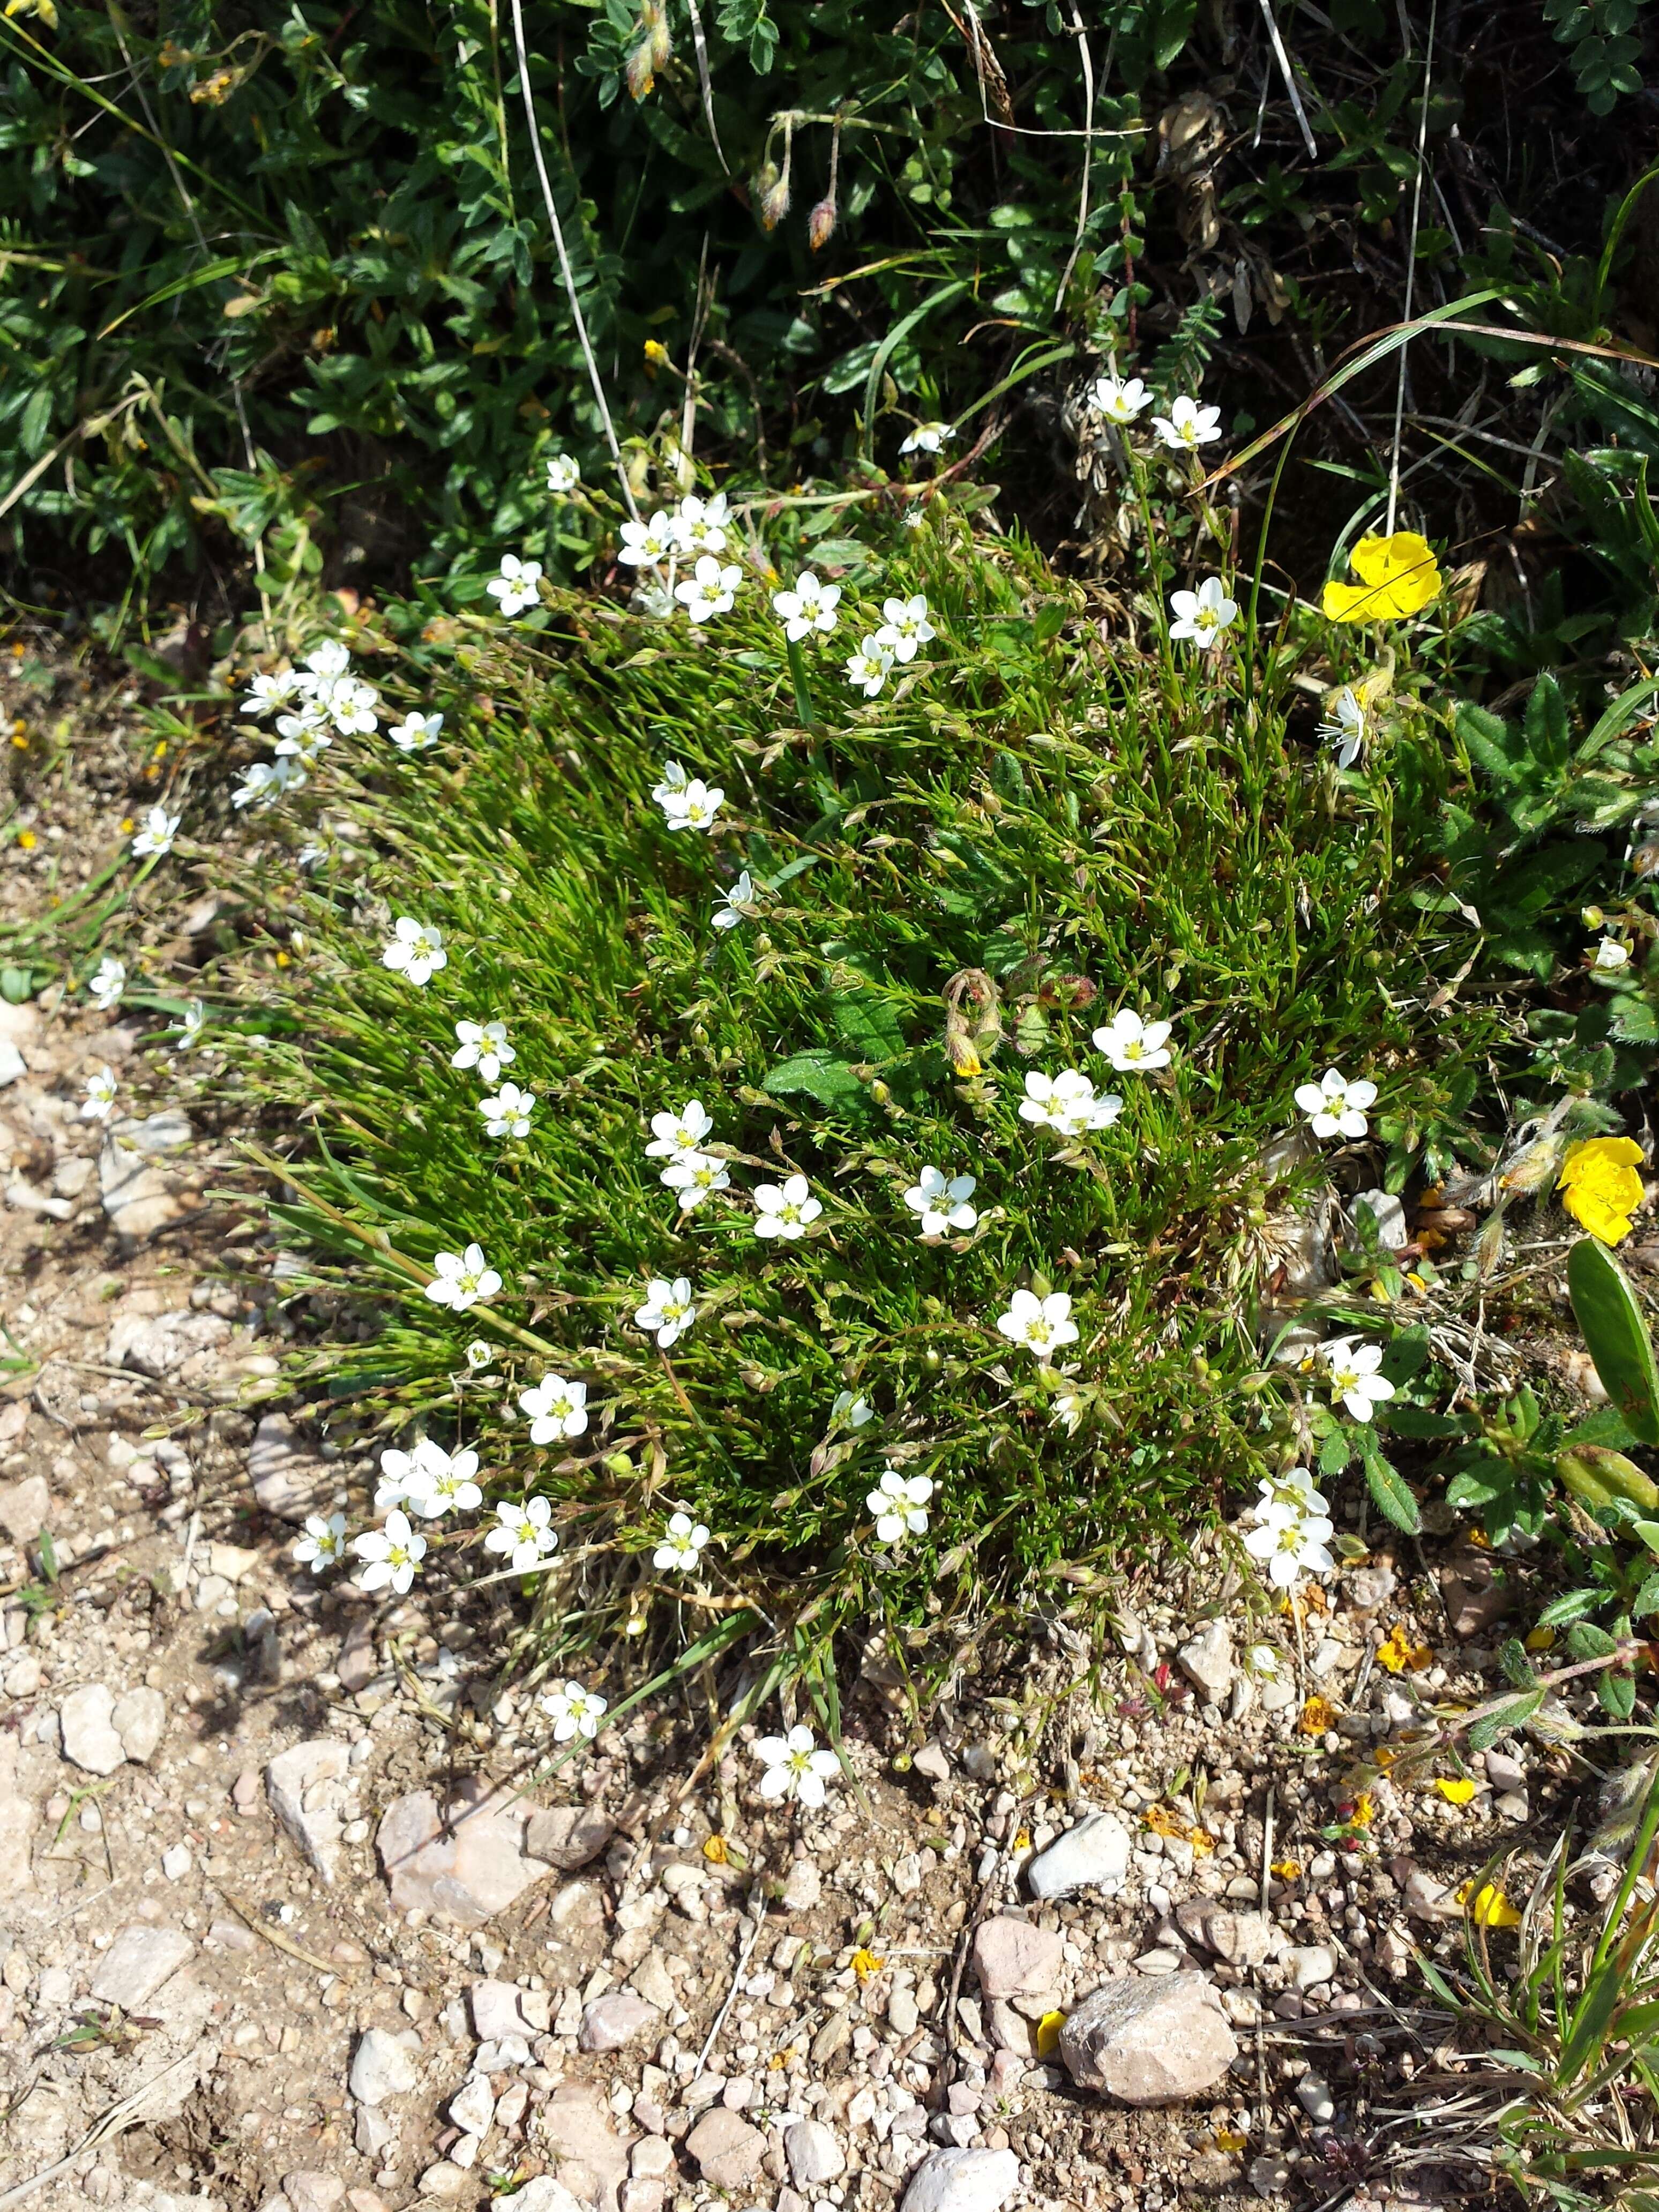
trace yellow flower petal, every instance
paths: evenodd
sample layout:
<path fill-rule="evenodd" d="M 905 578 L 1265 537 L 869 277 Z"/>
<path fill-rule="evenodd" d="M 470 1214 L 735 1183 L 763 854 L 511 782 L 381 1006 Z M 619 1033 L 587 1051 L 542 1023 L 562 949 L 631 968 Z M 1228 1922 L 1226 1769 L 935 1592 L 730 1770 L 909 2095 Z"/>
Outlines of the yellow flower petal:
<path fill-rule="evenodd" d="M 1059 2045 L 1060 2032 L 1066 2017 L 1064 2011 L 1052 2010 L 1042 2015 L 1036 2025 L 1037 2057 L 1041 2059 L 1046 2059 L 1053 2056 Z"/>
<path fill-rule="evenodd" d="M 1466 1909 L 1479 1925 L 1499 1928 L 1513 1927 L 1520 1923 L 1522 1915 L 1510 1902 L 1501 1888 L 1490 1884 L 1482 1885 L 1477 1892 L 1473 1882 L 1465 1882 L 1456 1893 L 1457 1902 Z"/>
<path fill-rule="evenodd" d="M 1631 1216 L 1644 1200 L 1644 1188 L 1638 1169 L 1643 1157 L 1640 1146 L 1629 1138 L 1590 1139 L 1571 1147 L 1564 1158 L 1558 1182 L 1566 1210 L 1589 1233 L 1607 1245 L 1616 1245 L 1631 1231 Z"/>
<path fill-rule="evenodd" d="M 1358 586 L 1331 580 L 1325 586 L 1322 608 L 1328 617 L 1338 621 L 1374 621 L 1404 618 L 1418 613 L 1438 596 L 1442 580 L 1434 553 L 1425 539 L 1414 532 L 1401 532 L 1386 538 L 1370 536 L 1361 538 L 1351 556 L 1352 566 L 1361 580 Z"/>
<path fill-rule="evenodd" d="M 1292 1859 L 1285 1858 L 1271 1863 L 1270 1871 L 1274 1876 L 1283 1881 L 1291 1881 L 1299 1878 L 1302 1869 L 1299 1863 Z"/>
<path fill-rule="evenodd" d="M 1328 1700 L 1317 1695 L 1309 1697 L 1304 1705 L 1298 1723 L 1300 1732 L 1312 1735 L 1321 1735 L 1329 1731 L 1334 1725 L 1336 1716 L 1334 1709 Z"/>
<path fill-rule="evenodd" d="M 1476 1783 L 1470 1778 L 1437 1778 L 1431 1785 L 1448 1802 L 1458 1806 L 1468 1805 L 1476 1794 Z"/>
<path fill-rule="evenodd" d="M 1393 1627 L 1376 1651 L 1377 1662 L 1393 1674 L 1419 1671 L 1432 1663 L 1433 1655 L 1430 1647 L 1418 1644 L 1401 1622 Z"/>
<path fill-rule="evenodd" d="M 861 1983 L 880 1971 L 885 1961 L 868 1948 L 861 1948 L 855 1951 L 850 1963 L 856 1978 Z"/>

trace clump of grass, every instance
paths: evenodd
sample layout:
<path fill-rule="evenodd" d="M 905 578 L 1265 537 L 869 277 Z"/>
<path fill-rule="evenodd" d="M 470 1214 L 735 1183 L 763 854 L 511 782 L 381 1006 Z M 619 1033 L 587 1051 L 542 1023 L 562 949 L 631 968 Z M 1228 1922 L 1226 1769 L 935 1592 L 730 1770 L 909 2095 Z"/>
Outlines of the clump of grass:
<path fill-rule="evenodd" d="M 297 967 L 252 978 L 272 1041 L 246 1068 L 252 1087 L 301 1115 L 283 1218 L 323 1279 L 375 1293 L 381 1325 L 326 1356 L 337 1432 L 475 1446 L 489 1497 L 546 1496 L 563 1540 L 539 1589 L 545 1656 L 568 1661 L 648 1623 L 753 1627 L 799 1652 L 855 1624 L 915 1644 L 995 1597 L 1094 1586 L 1109 1564 L 1294 1457 L 1276 1391 L 1263 1390 L 1257 1299 L 1282 1262 L 1281 1217 L 1326 1174 L 1311 1139 L 1287 1145 L 1296 1085 L 1334 1066 L 1376 1082 L 1383 1127 L 1438 1127 L 1469 1094 L 1498 1025 L 1468 994 L 1455 1028 L 1429 1006 L 1445 960 L 1416 888 L 1430 867 L 1447 750 L 1403 672 L 1378 722 L 1368 775 L 1336 777 L 1296 689 L 1297 644 L 1213 651 L 1120 644 L 1021 542 L 980 537 L 939 497 L 920 528 L 894 530 L 877 592 L 926 593 L 938 638 L 866 705 L 842 680 L 841 659 L 861 635 L 850 588 L 836 638 L 807 643 L 793 680 L 781 629 L 751 574 L 731 612 L 694 631 L 546 588 L 543 628 L 466 627 L 442 744 L 404 760 L 378 738 L 334 743 L 319 775 L 336 843 L 294 902 L 306 950 Z M 484 1135 L 477 1077 L 452 1066 L 458 1020 L 505 1022 L 533 1109 L 522 1139 Z M 731 1187 L 684 1215 L 645 1151 L 652 1115 L 699 1099 Z M 1125 1100 L 1115 1125 L 1068 1142 L 1020 1117 L 1026 1073 L 1071 1068 Z M 1048 1365 L 997 1331 L 1016 1290 L 1067 1293 L 1079 1336 Z M 974 1227 L 924 1245 L 905 1195 L 926 1166 L 976 1177 Z M 588 1385 L 587 1433 L 536 1449 L 516 1397 L 550 1370 Z M 1168 1069 L 1115 1075 L 1090 1039 L 1121 1007 L 1174 1024 Z M 454 1316 L 422 1295 L 434 1255 L 474 1241 L 504 1281 L 493 1299 Z M 713 835 L 671 830 L 651 794 L 671 758 L 726 794 Z M 752 1190 L 799 1174 L 823 1209 L 799 1242 L 757 1238 Z M 866 1499 L 887 1468 L 933 1483 L 926 1529 L 880 1543 Z M 404 915 L 441 929 L 448 962 L 421 988 L 380 964 L 393 921 Z M 696 1322 L 666 1352 L 632 1323 L 651 1277 L 691 1281 Z M 682 1509 L 713 1532 L 693 1574 L 654 1566 L 667 1516 Z M 740 868 L 755 898 L 735 927 L 713 922 Z"/>

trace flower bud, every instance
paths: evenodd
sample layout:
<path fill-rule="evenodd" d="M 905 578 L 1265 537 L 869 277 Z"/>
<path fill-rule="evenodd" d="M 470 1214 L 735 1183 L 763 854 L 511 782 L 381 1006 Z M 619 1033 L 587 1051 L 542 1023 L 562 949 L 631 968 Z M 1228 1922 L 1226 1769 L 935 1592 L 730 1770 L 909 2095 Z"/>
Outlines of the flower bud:
<path fill-rule="evenodd" d="M 630 96 L 637 104 L 647 98 L 653 89 L 655 67 L 652 44 L 648 37 L 638 43 L 629 51 L 625 65 L 625 77 Z"/>
<path fill-rule="evenodd" d="M 641 19 L 647 35 L 653 68 L 659 70 L 665 66 L 673 51 L 666 10 L 662 0 L 646 0 L 641 13 Z"/>
<path fill-rule="evenodd" d="M 775 163 L 767 161 L 755 179 L 755 203 L 758 218 L 763 228 L 769 232 L 775 228 L 789 209 L 791 195 L 787 173 L 779 170 Z"/>
<path fill-rule="evenodd" d="M 1647 842 L 1633 848 L 1630 856 L 1630 864 L 1637 876 L 1644 879 L 1650 878 L 1659 873 L 1659 842 Z"/>
<path fill-rule="evenodd" d="M 815 204 L 809 213 L 807 232 L 810 249 L 815 253 L 826 244 L 833 234 L 836 225 L 837 208 L 834 194 L 829 194 Z"/>
<path fill-rule="evenodd" d="M 1589 1504 L 1608 1504 L 1616 1498 L 1625 1498 L 1650 1514 L 1659 1508 L 1659 1487 L 1626 1456 L 1609 1449 L 1585 1444 L 1559 1455 L 1554 1463 L 1557 1474 L 1573 1494 Z"/>

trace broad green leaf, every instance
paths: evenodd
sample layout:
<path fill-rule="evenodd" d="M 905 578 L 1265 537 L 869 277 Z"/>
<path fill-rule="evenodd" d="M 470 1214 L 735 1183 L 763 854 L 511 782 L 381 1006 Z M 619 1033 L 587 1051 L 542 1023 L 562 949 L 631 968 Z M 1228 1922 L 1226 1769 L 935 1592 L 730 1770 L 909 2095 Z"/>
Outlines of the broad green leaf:
<path fill-rule="evenodd" d="M 1613 1405 L 1639 1442 L 1659 1445 L 1659 1372 L 1645 1319 L 1625 1272 L 1607 1249 L 1594 1237 L 1585 1237 L 1574 1246 L 1568 1259 L 1567 1280 L 1573 1310 L 1598 1375 Z"/>

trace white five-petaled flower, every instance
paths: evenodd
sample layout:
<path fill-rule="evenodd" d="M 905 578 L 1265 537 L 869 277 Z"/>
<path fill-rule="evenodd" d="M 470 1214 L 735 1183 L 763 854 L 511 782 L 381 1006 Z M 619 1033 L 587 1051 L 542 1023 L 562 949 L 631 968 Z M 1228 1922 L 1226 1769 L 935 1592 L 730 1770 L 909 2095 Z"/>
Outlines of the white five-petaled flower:
<path fill-rule="evenodd" d="M 1025 1097 L 1018 1107 L 1019 1116 L 1036 1125 L 1048 1127 L 1062 1137 L 1071 1138 L 1112 1126 L 1122 1112 L 1123 1102 L 1119 1095 L 1109 1092 L 1097 1098 L 1092 1080 L 1080 1072 L 1068 1069 L 1052 1078 L 1039 1072 L 1028 1073 L 1024 1079 Z"/>
<path fill-rule="evenodd" d="M 100 1121 L 106 1119 L 112 1111 L 118 1089 L 117 1079 L 112 1068 L 107 1065 L 88 1078 L 81 1112 L 82 1119 Z"/>
<path fill-rule="evenodd" d="M 1196 592 L 1181 589 L 1171 593 L 1170 605 L 1174 617 L 1169 633 L 1172 641 L 1190 640 L 1205 650 L 1214 647 L 1239 613 L 1237 604 L 1228 595 L 1219 576 L 1206 576 Z"/>
<path fill-rule="evenodd" d="M 397 1595 L 408 1593 L 427 1548 L 426 1539 L 414 1531 L 406 1514 L 397 1509 L 388 1514 L 383 1528 L 365 1533 L 354 1540 L 350 1548 L 366 1565 L 357 1579 L 358 1586 L 368 1593 L 388 1587 Z"/>
<path fill-rule="evenodd" d="M 1116 1072 L 1149 1072 L 1170 1066 L 1171 1055 L 1166 1045 L 1173 1025 L 1168 1022 L 1145 1023 L 1140 1016 L 1129 1009 L 1119 1009 L 1109 1024 L 1095 1030 L 1092 1041 Z"/>
<path fill-rule="evenodd" d="M 451 1454 L 429 1438 L 421 1438 L 409 1453 L 391 1448 L 382 1451 L 374 1509 L 379 1512 L 410 1507 L 426 1519 L 441 1518 L 449 1511 L 473 1510 L 483 1503 L 483 1492 L 476 1480 L 480 1462 L 477 1451 L 468 1449 Z"/>
<path fill-rule="evenodd" d="M 646 1157 L 673 1159 L 699 1153 L 704 1139 L 713 1132 L 714 1121 L 700 1100 L 693 1097 L 678 1111 L 659 1111 L 650 1117 L 653 1139 L 645 1148 Z"/>
<path fill-rule="evenodd" d="M 698 558 L 691 574 L 677 584 L 674 595 L 685 605 L 692 623 L 702 623 L 731 610 L 742 580 L 741 568 L 734 563 L 723 565 L 714 554 L 704 554 Z"/>
<path fill-rule="evenodd" d="M 928 618 L 928 605 L 926 596 L 918 592 L 908 600 L 892 596 L 883 601 L 884 625 L 874 634 L 877 645 L 885 647 L 898 663 L 907 664 L 914 659 L 921 645 L 933 641 L 938 634 Z"/>
<path fill-rule="evenodd" d="M 1632 957 L 1629 945 L 1610 934 L 1603 937 L 1596 946 L 1591 963 L 1597 970 L 1615 972 L 1628 964 Z"/>
<path fill-rule="evenodd" d="M 937 455 L 945 442 L 956 435 L 953 426 L 943 421 L 929 421 L 917 424 L 902 441 L 899 450 L 902 455 L 917 452 Z"/>
<path fill-rule="evenodd" d="M 478 1372 L 490 1366 L 495 1358 L 495 1347 L 489 1342 L 480 1338 L 469 1341 L 465 1348 L 465 1357 L 468 1367 L 472 1371 Z"/>
<path fill-rule="evenodd" d="M 657 565 L 666 560 L 675 549 L 675 532 L 668 514 L 659 508 L 646 523 L 636 520 L 625 521 L 621 527 L 622 542 L 617 556 L 620 562 L 629 565 Z"/>
<path fill-rule="evenodd" d="M 681 1212 L 694 1212 L 711 1195 L 729 1189 L 731 1178 L 725 1161 L 695 1151 L 671 1160 L 659 1174 L 660 1183 L 678 1193 Z"/>
<path fill-rule="evenodd" d="M 579 465 L 568 453 L 549 458 L 545 465 L 547 489 L 554 497 L 567 497 L 580 487 L 581 479 Z"/>
<path fill-rule="evenodd" d="M 300 676 L 294 671 L 256 674 L 251 680 L 250 687 L 240 702 L 242 712 L 252 718 L 260 718 L 283 709 L 301 696 L 303 687 Z"/>
<path fill-rule="evenodd" d="M 568 1742 L 580 1736 L 591 1741 L 596 1736 L 607 1708 L 607 1700 L 573 1680 L 567 1680 L 560 1689 L 544 1694 L 540 1700 L 541 1708 L 553 1719 L 555 1742 Z"/>
<path fill-rule="evenodd" d="M 726 549 L 727 539 L 726 526 L 730 519 L 726 494 L 719 492 L 706 501 L 696 495 L 687 495 L 678 504 L 670 521 L 674 550 L 683 556 L 719 554 Z"/>
<path fill-rule="evenodd" d="M 800 641 L 815 630 L 826 634 L 835 630 L 838 618 L 836 609 L 842 592 L 840 584 L 822 582 L 811 570 L 800 572 L 793 589 L 781 590 L 772 594 L 772 609 L 785 626 L 786 636 L 791 641 Z"/>
<path fill-rule="evenodd" d="M 878 1486 L 866 1495 L 866 1507 L 876 1517 L 876 1534 L 881 1544 L 897 1546 L 908 1534 L 924 1534 L 928 1527 L 927 1504 L 936 1488 L 931 1479 L 919 1476 L 907 1478 L 890 1465 L 884 1470 Z"/>
<path fill-rule="evenodd" d="M 304 702 L 297 711 L 279 715 L 275 725 L 279 737 L 275 750 L 279 759 L 291 758 L 307 769 L 317 765 L 321 752 L 331 745 L 333 738 L 326 710 L 314 700 Z"/>
<path fill-rule="evenodd" d="M 1088 397 L 1094 409 L 1108 420 L 1121 427 L 1133 423 L 1153 400 L 1142 379 L 1135 377 L 1122 381 L 1115 375 L 1103 375 L 1091 387 Z"/>
<path fill-rule="evenodd" d="M 1379 1373 L 1384 1352 L 1379 1345 L 1359 1343 L 1349 1337 L 1329 1340 L 1319 1347 L 1319 1356 L 1328 1370 L 1327 1379 L 1332 1406 L 1341 1404 L 1356 1420 L 1370 1420 L 1376 1406 L 1395 1395 L 1395 1385 Z"/>
<path fill-rule="evenodd" d="M 1153 427 L 1162 442 L 1170 449 L 1193 451 L 1220 437 L 1218 407 L 1206 405 L 1183 394 L 1174 400 L 1168 416 L 1154 416 Z"/>
<path fill-rule="evenodd" d="M 526 562 L 510 553 L 501 556 L 500 574 L 486 585 L 488 593 L 497 599 L 501 615 L 511 618 L 539 602 L 538 586 L 543 573 L 540 562 Z"/>
<path fill-rule="evenodd" d="M 531 1441 L 539 1446 L 582 1435 L 587 1430 L 589 1419 L 586 1408 L 587 1385 L 549 1372 L 535 1386 L 519 1394 L 519 1407 L 532 1418 Z"/>
<path fill-rule="evenodd" d="M 1367 1079 L 1350 1082 L 1334 1068 L 1329 1068 L 1318 1083 L 1304 1083 L 1295 1092 L 1295 1103 L 1309 1116 L 1313 1134 L 1322 1139 L 1340 1135 L 1354 1140 L 1366 1136 L 1369 1126 L 1366 1112 L 1377 1097 L 1377 1085 Z"/>
<path fill-rule="evenodd" d="M 758 1785 L 763 1800 L 780 1802 L 793 1797 L 811 1810 L 824 1804 L 827 1782 L 839 1771 L 839 1762 L 833 1752 L 817 1748 L 811 1730 L 798 1724 L 785 1735 L 757 1739 L 753 1749 L 765 1768 Z"/>
<path fill-rule="evenodd" d="M 831 1424 L 843 1420 L 851 1429 L 858 1430 L 877 1418 L 874 1410 L 865 1397 L 844 1389 L 835 1396 L 830 1409 Z"/>
<path fill-rule="evenodd" d="M 194 1049 L 206 1024 L 207 1012 L 205 1003 L 201 998 L 193 998 L 187 1001 L 171 1049 L 177 1054 Z"/>
<path fill-rule="evenodd" d="M 296 757 L 286 757 L 270 762 L 257 762 L 243 771 L 242 780 L 232 793 L 232 805 L 239 811 L 252 805 L 264 807 L 289 791 L 302 788 L 308 780 L 305 768 Z"/>
<path fill-rule="evenodd" d="M 753 884 L 748 870 L 744 870 L 720 899 L 712 919 L 714 927 L 723 930 L 730 930 L 751 915 L 754 909 L 755 895 Z"/>
<path fill-rule="evenodd" d="M 537 1496 L 519 1504 L 503 1502 L 496 1507 L 497 1525 L 484 1538 L 485 1549 L 507 1555 L 508 1568 L 517 1573 L 534 1572 L 558 1545 L 558 1534 L 550 1525 L 551 1506 L 547 1498 Z"/>
<path fill-rule="evenodd" d="M 1046 1359 L 1053 1352 L 1078 1340 L 1079 1329 L 1070 1318 L 1072 1301 L 1068 1294 L 1054 1291 L 1040 1299 L 1030 1289 L 1019 1289 L 1012 1294 L 1009 1310 L 999 1317 L 995 1326 L 1011 1342 L 1030 1349 Z"/>
<path fill-rule="evenodd" d="M 1367 733 L 1365 712 L 1352 685 L 1344 685 L 1317 728 L 1317 735 L 1335 749 L 1339 768 L 1350 769 L 1364 750 Z"/>
<path fill-rule="evenodd" d="M 668 1521 L 664 1540 L 653 1553 L 653 1565 L 658 1571 L 687 1572 L 695 1571 L 700 1564 L 700 1554 L 711 1538 L 708 1526 L 694 1521 L 688 1513 L 678 1510 Z"/>
<path fill-rule="evenodd" d="M 477 1111 L 484 1117 L 486 1135 L 494 1138 L 507 1136 L 520 1139 L 528 1134 L 537 1096 L 511 1082 L 502 1084 L 497 1093 L 479 1102 Z"/>
<path fill-rule="evenodd" d="M 493 1020 L 480 1024 L 463 1019 L 455 1024 L 458 1048 L 451 1058 L 451 1065 L 459 1069 L 477 1068 L 480 1079 L 491 1085 L 498 1079 L 502 1067 L 516 1061 L 516 1051 L 509 1045 L 505 1023 Z"/>
<path fill-rule="evenodd" d="M 659 799 L 667 828 L 672 831 L 690 830 L 709 833 L 726 796 L 721 787 L 709 787 L 701 779 L 691 779 L 678 789 L 668 788 Z"/>
<path fill-rule="evenodd" d="M 689 1330 L 697 1316 L 690 1279 L 683 1276 L 673 1279 L 654 1278 L 648 1279 L 647 1302 L 634 1312 L 634 1323 L 643 1331 L 654 1335 L 659 1348 L 666 1351 Z"/>
<path fill-rule="evenodd" d="M 345 1554 L 346 1516 L 338 1511 L 325 1518 L 320 1516 L 308 1516 L 304 1524 L 304 1533 L 292 1547 L 292 1556 L 298 1564 L 309 1565 L 314 1576 L 339 1562 Z"/>
<path fill-rule="evenodd" d="M 920 1216 L 920 1234 L 924 1237 L 942 1237 L 949 1228 L 969 1231 L 977 1224 L 977 1210 L 969 1202 L 976 1188 L 976 1178 L 969 1174 L 946 1178 L 940 1168 L 929 1164 L 921 1169 L 917 1184 L 904 1192 L 905 1203 Z"/>
<path fill-rule="evenodd" d="M 156 805 L 149 809 L 138 830 L 132 841 L 131 851 L 135 857 L 163 856 L 171 851 L 182 817 L 179 814 L 169 814 L 162 805 Z"/>
<path fill-rule="evenodd" d="M 300 689 L 312 696 L 326 696 L 333 684 L 346 676 L 349 668 L 349 653 L 344 644 L 336 639 L 325 639 L 307 654 L 297 680 Z"/>
<path fill-rule="evenodd" d="M 89 980 L 87 988 L 95 1007 L 100 1011 L 109 1011 L 119 1002 L 125 987 L 128 973 L 125 963 L 114 956 L 106 955 Z"/>
<path fill-rule="evenodd" d="M 374 686 L 355 675 L 345 675 L 331 684 L 326 697 L 326 714 L 342 733 L 371 734 L 378 725 L 379 696 Z"/>
<path fill-rule="evenodd" d="M 434 1303 L 461 1313 L 480 1301 L 487 1299 L 502 1288 L 502 1277 L 495 1270 L 488 1267 L 482 1245 L 469 1243 L 462 1255 L 441 1251 L 434 1255 L 434 1279 L 425 1287 L 425 1296 Z"/>
<path fill-rule="evenodd" d="M 753 1194 L 757 1209 L 753 1231 L 757 1237 L 795 1241 L 805 1236 L 808 1225 L 823 1212 L 822 1203 L 810 1194 L 806 1177 L 797 1175 L 788 1177 L 783 1185 L 757 1184 Z"/>
<path fill-rule="evenodd" d="M 434 973 L 447 966 L 447 953 L 444 951 L 441 929 L 409 916 L 401 916 L 395 921 L 393 937 L 382 947 L 381 963 L 416 986 L 423 986 Z"/>
<path fill-rule="evenodd" d="M 884 642 L 878 633 L 866 636 L 856 651 L 846 661 L 846 681 L 855 689 L 862 690 L 866 697 L 873 698 L 882 690 L 896 658 L 890 646 Z"/>
<path fill-rule="evenodd" d="M 1292 1589 L 1304 1573 L 1328 1573 L 1336 1563 L 1327 1546 L 1334 1529 L 1326 1499 L 1316 1490 L 1306 1470 L 1293 1468 L 1276 1481 L 1264 1479 L 1257 1502 L 1248 1510 L 1246 1517 L 1254 1523 L 1243 1539 L 1246 1551 L 1263 1565 L 1273 1584 L 1282 1590 Z"/>
<path fill-rule="evenodd" d="M 423 714 L 412 709 L 402 722 L 391 728 L 388 732 L 390 742 L 401 751 L 410 753 L 424 749 L 435 743 L 441 732 L 445 718 L 441 711 Z"/>

